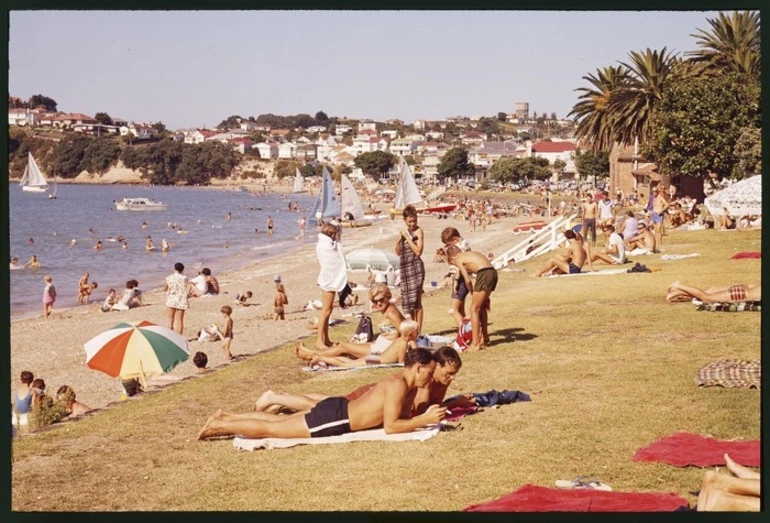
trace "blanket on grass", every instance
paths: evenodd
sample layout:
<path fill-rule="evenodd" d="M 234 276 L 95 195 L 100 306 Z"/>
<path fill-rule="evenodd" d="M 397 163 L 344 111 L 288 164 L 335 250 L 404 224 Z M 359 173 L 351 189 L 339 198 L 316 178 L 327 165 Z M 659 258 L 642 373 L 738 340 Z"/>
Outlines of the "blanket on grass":
<path fill-rule="evenodd" d="M 735 462 L 744 466 L 756 467 L 760 466 L 760 440 L 738 441 L 726 441 L 684 432 L 680 432 L 663 438 L 637 450 L 632 459 L 637 462 L 662 462 L 681 467 L 687 466 L 708 467 L 716 465 L 725 465 L 724 454 L 727 453 Z"/>
<path fill-rule="evenodd" d="M 726 312 L 760 311 L 761 311 L 761 301 L 749 301 L 730 303 L 704 303 L 699 301 L 695 303 L 697 311 Z"/>
<path fill-rule="evenodd" d="M 674 493 L 650 492 L 632 492 L 602 491 L 590 489 L 574 489 L 570 490 L 549 488 L 528 484 L 515 491 L 490 502 L 468 506 L 462 510 L 469 512 L 672 512 L 682 507 L 688 507 L 688 501 Z"/>
<path fill-rule="evenodd" d="M 583 272 L 575 274 L 552 274 L 548 277 L 571 277 L 578 276 L 601 275 L 610 275 L 615 274 L 626 273 L 628 269 L 620 268 L 615 269 L 608 269 L 591 271 L 587 270 Z"/>
<path fill-rule="evenodd" d="M 375 429 L 348 433 L 343 435 L 311 438 L 269 438 L 253 439 L 237 437 L 233 440 L 233 447 L 243 450 L 251 451 L 261 448 L 269 449 L 288 448 L 299 445 L 311 445 L 345 443 L 356 441 L 386 441 L 390 442 L 413 441 L 424 441 L 433 437 L 440 431 L 440 426 L 436 425 L 428 428 L 417 430 L 412 432 L 397 434 L 386 434 L 384 429 Z"/>
<path fill-rule="evenodd" d="M 373 364 L 357 367 L 340 367 L 327 365 L 326 363 L 321 362 L 308 366 L 303 366 L 301 370 L 306 372 L 327 371 L 350 371 L 368 369 L 376 368 L 399 367 L 403 367 L 403 363 Z"/>
<path fill-rule="evenodd" d="M 761 259 L 761 251 L 745 251 L 743 252 L 739 252 L 732 256 L 732 259 Z"/>
<path fill-rule="evenodd" d="M 761 360 L 747 360 L 721 359 L 712 362 L 699 369 L 696 374 L 695 382 L 699 387 L 716 386 L 728 388 L 750 388 L 759 389 L 761 386 Z"/>

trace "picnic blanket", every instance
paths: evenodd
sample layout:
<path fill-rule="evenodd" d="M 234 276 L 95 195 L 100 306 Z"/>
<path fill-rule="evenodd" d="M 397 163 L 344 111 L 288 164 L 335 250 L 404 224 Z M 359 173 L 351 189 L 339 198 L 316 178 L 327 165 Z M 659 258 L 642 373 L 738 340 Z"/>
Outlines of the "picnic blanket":
<path fill-rule="evenodd" d="M 692 253 L 690 254 L 666 254 L 661 256 L 659 260 L 678 260 L 687 258 L 692 257 L 697 257 L 701 255 L 698 253 Z"/>
<path fill-rule="evenodd" d="M 698 301 L 693 303 L 696 305 L 696 311 L 727 312 L 759 311 L 761 311 L 761 301 L 749 301 L 730 303 L 705 303 Z"/>
<path fill-rule="evenodd" d="M 621 268 L 615 269 L 606 269 L 602 270 L 592 271 L 583 272 L 575 274 L 552 274 L 548 277 L 572 277 L 577 276 L 600 275 L 607 275 L 625 273 L 627 272 L 627 269 Z"/>
<path fill-rule="evenodd" d="M 727 453 L 736 463 L 746 466 L 756 467 L 760 466 L 760 440 L 738 441 L 726 441 L 684 432 L 680 432 L 665 437 L 637 450 L 631 460 L 638 462 L 662 462 L 681 467 L 688 466 L 707 467 L 717 465 L 725 465 L 724 454 Z"/>
<path fill-rule="evenodd" d="M 750 388 L 759 389 L 761 386 L 761 360 L 747 360 L 721 359 L 712 362 L 699 369 L 696 374 L 695 381 L 699 387 L 716 386 L 728 388 Z"/>
<path fill-rule="evenodd" d="M 492 501 L 466 507 L 462 511 L 471 512 L 672 512 L 688 505 L 688 501 L 674 493 L 652 492 L 624 492 L 587 489 L 556 489 L 527 484 L 513 492 Z"/>
<path fill-rule="evenodd" d="M 762 257 L 761 252 L 757 251 L 747 251 L 743 252 L 739 252 L 732 256 L 732 259 L 752 259 L 756 258 L 757 259 Z"/>
<path fill-rule="evenodd" d="M 356 367 L 344 367 L 330 366 L 323 362 L 319 362 L 309 366 L 303 366 L 302 371 L 306 372 L 329 371 L 350 371 L 376 368 L 399 367 L 403 367 L 403 363 L 376 364 L 372 364 Z"/>
<path fill-rule="evenodd" d="M 390 442 L 413 441 L 424 441 L 433 437 L 440 431 L 440 425 L 435 425 L 430 427 L 406 433 L 394 434 L 386 434 L 383 428 L 352 432 L 343 435 L 311 438 L 267 438 L 253 439 L 238 437 L 234 438 L 233 447 L 243 450 L 251 451 L 261 448 L 269 449 L 288 448 L 299 445 L 310 445 L 344 443 L 356 441 L 386 441 Z"/>

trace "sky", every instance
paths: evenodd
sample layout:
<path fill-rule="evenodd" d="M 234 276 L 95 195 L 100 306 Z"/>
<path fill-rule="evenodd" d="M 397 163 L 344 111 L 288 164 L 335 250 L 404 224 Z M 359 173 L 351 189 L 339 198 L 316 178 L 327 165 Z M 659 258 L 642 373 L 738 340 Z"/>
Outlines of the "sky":
<path fill-rule="evenodd" d="M 528 102 L 530 111 L 565 117 L 577 100 L 576 88 L 589 86 L 581 77 L 628 59 L 628 52 L 662 48 L 682 52 L 696 49 L 695 31 L 710 28 L 707 19 L 716 17 L 716 12 L 690 11 L 600 12 L 578 11 L 44 11 L 10 11 L 9 94 L 26 99 L 37 93 L 56 99 L 60 111 L 91 114 L 102 112 L 130 121 L 162 121 L 168 129 L 213 127 L 232 114 L 247 117 L 267 113 L 286 115 L 323 111 L 330 116 L 384 120 L 397 118 L 409 123 L 417 119 L 435 120 L 451 116 L 493 116 L 500 112 L 513 113 L 515 102 Z"/>

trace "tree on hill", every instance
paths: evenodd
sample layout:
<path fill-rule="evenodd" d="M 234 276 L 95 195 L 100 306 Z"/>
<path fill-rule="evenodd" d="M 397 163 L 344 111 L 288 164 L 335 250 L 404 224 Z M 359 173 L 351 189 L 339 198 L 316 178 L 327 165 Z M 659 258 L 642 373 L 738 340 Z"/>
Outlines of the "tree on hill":
<path fill-rule="evenodd" d="M 239 127 L 240 123 L 243 119 L 238 115 L 231 115 L 217 125 L 217 129 L 224 130 L 228 130 Z"/>
<path fill-rule="evenodd" d="M 498 112 L 497 115 L 497 120 L 501 122 L 505 122 L 507 119 L 507 114 L 504 112 Z"/>
<path fill-rule="evenodd" d="M 588 178 L 591 177 L 594 181 L 604 177 L 609 176 L 609 153 L 602 151 L 595 153 L 588 151 L 581 151 L 574 154 L 574 163 L 579 176 Z"/>
<path fill-rule="evenodd" d="M 301 127 L 302 129 L 306 129 L 316 124 L 316 120 L 308 114 L 299 114 L 294 117 L 294 127 Z"/>
<path fill-rule="evenodd" d="M 327 125 L 329 121 L 329 117 L 326 113 L 322 111 L 318 111 L 315 115 L 314 120 L 315 118 L 315 123 L 319 125 Z"/>
<path fill-rule="evenodd" d="M 57 108 L 57 102 L 53 99 L 49 97 L 45 96 L 41 94 L 36 94 L 29 98 L 28 105 L 31 109 L 37 109 L 42 108 L 49 112 L 56 112 Z"/>
<path fill-rule="evenodd" d="M 382 151 L 373 151 L 364 153 L 356 157 L 354 161 L 355 166 L 362 169 L 365 174 L 371 176 L 378 181 L 383 176 L 395 165 L 396 159 L 393 154 Z"/>
<path fill-rule="evenodd" d="M 552 174 L 548 166 L 549 160 L 539 157 L 518 158 L 504 157 L 493 164 L 488 173 L 496 180 L 504 183 L 514 181 L 519 181 L 523 179 L 533 180 L 537 179 L 542 180 L 549 178 Z"/>
<path fill-rule="evenodd" d="M 113 121 L 109 114 L 105 112 L 99 112 L 94 115 L 94 119 L 104 125 L 113 125 Z"/>
<path fill-rule="evenodd" d="M 475 166 L 468 161 L 468 154 L 466 150 L 460 147 L 456 147 L 449 150 L 442 158 L 437 167 L 437 175 L 439 179 L 443 181 L 449 178 L 461 178 L 475 175 Z"/>

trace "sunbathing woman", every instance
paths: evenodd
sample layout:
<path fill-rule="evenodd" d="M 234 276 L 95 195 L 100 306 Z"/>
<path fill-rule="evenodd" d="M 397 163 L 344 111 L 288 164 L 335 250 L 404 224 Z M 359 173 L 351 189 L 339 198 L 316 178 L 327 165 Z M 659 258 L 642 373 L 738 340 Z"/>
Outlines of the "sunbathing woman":
<path fill-rule="evenodd" d="M 383 284 L 377 284 L 369 290 L 369 296 L 372 303 L 372 309 L 378 311 L 384 315 L 388 324 L 394 328 L 392 333 L 381 333 L 374 342 L 364 343 L 341 342 L 327 349 L 321 350 L 312 350 L 307 348 L 301 343 L 296 347 L 295 352 L 298 358 L 309 362 L 315 356 L 333 357 L 338 356 L 349 356 L 355 358 L 363 358 L 370 354 L 380 354 L 387 349 L 396 338 L 400 336 L 398 328 L 405 318 L 396 305 L 391 302 L 392 294 L 389 288 Z"/>
<path fill-rule="evenodd" d="M 714 287 L 704 290 L 689 286 L 683 285 L 678 281 L 674 281 L 668 289 L 668 293 L 666 299 L 669 303 L 682 302 L 682 301 L 689 302 L 694 298 L 704 303 L 732 303 L 750 301 L 761 301 L 761 283 L 750 285 L 738 284 L 727 287 Z"/>

